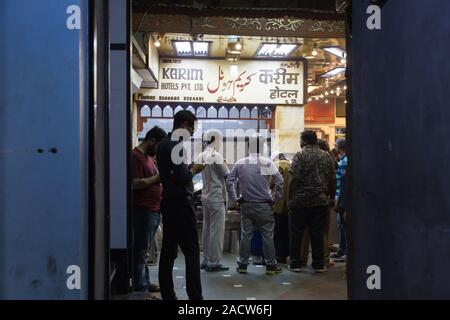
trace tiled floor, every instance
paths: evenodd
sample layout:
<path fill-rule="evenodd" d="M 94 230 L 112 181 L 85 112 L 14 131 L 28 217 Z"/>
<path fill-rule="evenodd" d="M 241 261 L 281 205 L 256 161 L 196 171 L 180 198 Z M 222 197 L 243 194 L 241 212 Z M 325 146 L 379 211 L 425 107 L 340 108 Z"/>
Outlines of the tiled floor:
<path fill-rule="evenodd" d="M 346 299 L 347 295 L 346 290 L 345 264 L 337 264 L 324 274 L 314 274 L 308 270 L 303 271 L 300 273 L 294 273 L 288 270 L 286 266 L 283 266 L 283 271 L 280 275 L 270 276 L 265 275 L 265 267 L 255 266 L 251 264 L 248 268 L 248 274 L 245 275 L 239 274 L 235 271 L 235 256 L 227 253 L 224 258 L 224 263 L 230 267 L 229 272 L 211 272 L 201 271 L 204 299 L 209 300 L 272 300 L 278 299 L 291 300 L 315 300 L 330 299 L 337 300 Z M 181 252 L 175 264 L 175 269 L 173 273 L 176 292 L 179 299 L 187 299 L 185 287 L 185 277 L 184 258 Z M 157 266 L 150 267 L 151 278 L 152 282 L 157 282 Z M 143 294 L 134 294 L 132 299 L 143 299 Z"/>

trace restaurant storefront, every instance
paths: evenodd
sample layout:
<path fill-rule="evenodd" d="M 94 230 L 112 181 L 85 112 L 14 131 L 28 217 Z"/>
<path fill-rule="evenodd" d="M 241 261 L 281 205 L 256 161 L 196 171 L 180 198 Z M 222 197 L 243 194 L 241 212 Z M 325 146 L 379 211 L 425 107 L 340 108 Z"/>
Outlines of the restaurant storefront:
<path fill-rule="evenodd" d="M 142 138 L 151 127 L 158 125 L 167 131 L 171 130 L 173 115 L 180 110 L 189 110 L 195 114 L 199 120 L 198 129 L 193 138 L 199 139 L 204 131 L 214 128 L 220 130 L 227 139 L 231 139 L 238 135 L 248 135 L 254 132 L 260 133 L 272 141 L 272 150 L 293 154 L 298 146 L 298 133 L 304 125 L 305 79 L 307 70 L 304 60 L 275 61 L 271 60 L 252 60 L 240 61 L 238 66 L 225 60 L 213 59 L 199 59 L 161 58 L 159 65 L 159 84 L 157 89 L 142 89 L 136 95 L 136 129 L 137 139 Z"/>

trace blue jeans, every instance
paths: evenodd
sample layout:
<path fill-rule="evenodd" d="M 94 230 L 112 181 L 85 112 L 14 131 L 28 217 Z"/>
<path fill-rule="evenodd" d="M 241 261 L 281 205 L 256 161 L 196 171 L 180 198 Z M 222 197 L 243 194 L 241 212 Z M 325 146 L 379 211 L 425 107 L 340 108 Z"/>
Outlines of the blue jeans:
<path fill-rule="evenodd" d="M 161 217 L 159 212 L 136 212 L 133 217 L 133 225 L 134 229 L 133 238 L 133 254 L 134 252 L 133 261 L 134 269 L 133 286 L 135 291 L 140 291 L 147 290 L 150 283 L 149 274 L 146 264 L 146 257 L 148 250 L 154 239 L 155 234 L 160 222 Z"/>
<path fill-rule="evenodd" d="M 342 214 L 338 213 L 337 214 L 337 223 L 339 227 L 339 246 L 338 255 L 346 255 L 347 253 L 347 246 L 346 227 L 346 223 L 344 218 Z"/>

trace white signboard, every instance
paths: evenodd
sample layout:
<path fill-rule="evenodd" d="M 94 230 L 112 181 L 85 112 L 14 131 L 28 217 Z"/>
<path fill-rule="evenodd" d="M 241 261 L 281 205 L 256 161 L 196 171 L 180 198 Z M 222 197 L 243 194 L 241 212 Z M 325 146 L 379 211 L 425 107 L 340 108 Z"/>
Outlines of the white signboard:
<path fill-rule="evenodd" d="M 299 105 L 304 104 L 304 66 L 303 61 L 240 61 L 237 66 L 237 70 L 232 70 L 231 63 L 225 60 L 174 59 L 160 59 L 159 88 L 142 90 L 139 95 L 140 100 L 168 102 L 197 103 L 228 103 L 239 104 L 243 103 L 289 105 Z"/>

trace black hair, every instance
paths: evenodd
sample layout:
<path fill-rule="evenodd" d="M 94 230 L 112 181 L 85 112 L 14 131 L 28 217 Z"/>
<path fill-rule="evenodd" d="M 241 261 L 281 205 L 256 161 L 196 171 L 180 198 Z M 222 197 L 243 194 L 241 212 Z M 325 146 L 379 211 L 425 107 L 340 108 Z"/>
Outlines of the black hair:
<path fill-rule="evenodd" d="M 330 148 L 328 143 L 327 141 L 323 139 L 319 139 L 318 142 L 319 148 L 324 151 L 329 152 L 330 152 Z"/>
<path fill-rule="evenodd" d="M 187 110 L 184 110 L 177 112 L 174 117 L 174 121 L 173 128 L 174 130 L 180 128 L 184 122 L 188 121 L 188 125 L 194 127 L 195 122 L 197 121 L 197 117 L 191 112 Z"/>
<path fill-rule="evenodd" d="M 155 138 L 156 142 L 159 142 L 166 137 L 167 137 L 167 133 L 164 130 L 157 126 L 155 126 L 150 130 L 148 131 L 144 139 L 144 142 L 146 142 L 153 138 L 154 140 Z"/>
<path fill-rule="evenodd" d="M 339 140 L 338 140 L 336 145 L 339 151 L 340 150 L 346 151 L 346 141 L 343 139 Z"/>
<path fill-rule="evenodd" d="M 286 156 L 282 153 L 281 152 L 278 156 L 278 159 L 281 160 L 287 160 Z"/>
<path fill-rule="evenodd" d="M 301 133 L 301 140 L 307 145 L 316 145 L 318 144 L 318 140 L 316 132 L 311 130 L 306 130 Z"/>

